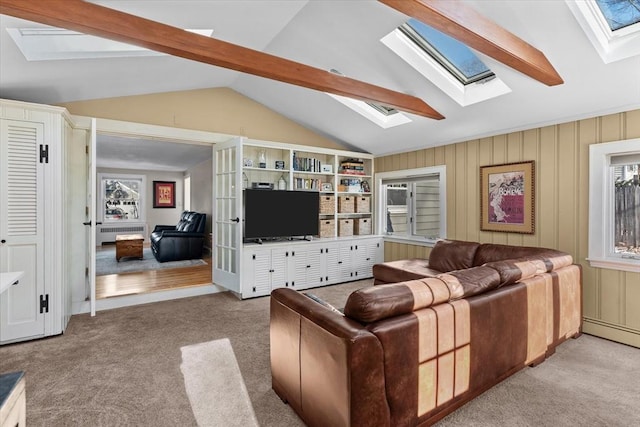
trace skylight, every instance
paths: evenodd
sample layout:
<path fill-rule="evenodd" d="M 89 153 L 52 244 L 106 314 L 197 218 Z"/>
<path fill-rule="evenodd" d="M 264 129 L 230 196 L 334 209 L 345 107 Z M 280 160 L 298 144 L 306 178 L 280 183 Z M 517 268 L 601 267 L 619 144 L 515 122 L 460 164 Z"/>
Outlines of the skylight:
<path fill-rule="evenodd" d="M 434 59 L 464 85 L 465 85 L 496 76 L 466 45 L 447 35 L 415 19 L 409 19 L 406 23 L 398 28 L 417 45 Z"/>
<path fill-rule="evenodd" d="M 566 4 L 570 9 L 594 47 L 601 57 L 605 64 L 634 56 L 640 55 L 640 0 L 588 0 L 582 1 L 566 0 Z"/>
<path fill-rule="evenodd" d="M 60 28 L 50 27 L 38 27 L 34 28 L 7 28 L 7 31 L 18 47 L 28 61 L 55 60 L 105 58 L 141 56 L 160 56 L 165 54 L 137 46 L 85 34 Z M 210 29 L 197 29 L 188 31 L 210 37 L 214 31 Z"/>
<path fill-rule="evenodd" d="M 350 98 L 329 93 L 327 94 L 338 101 L 384 129 L 389 128 L 412 122 L 410 118 L 395 109 L 375 103 L 366 102 Z"/>
<path fill-rule="evenodd" d="M 446 94 L 462 106 L 466 106 L 512 92 L 469 47 L 420 21 L 411 18 L 408 21 L 380 40 L 383 43 Z"/>
<path fill-rule="evenodd" d="M 612 31 L 616 31 L 618 30 L 640 22 L 640 0 L 595 0 L 597 5 L 607 22 L 607 23 Z"/>

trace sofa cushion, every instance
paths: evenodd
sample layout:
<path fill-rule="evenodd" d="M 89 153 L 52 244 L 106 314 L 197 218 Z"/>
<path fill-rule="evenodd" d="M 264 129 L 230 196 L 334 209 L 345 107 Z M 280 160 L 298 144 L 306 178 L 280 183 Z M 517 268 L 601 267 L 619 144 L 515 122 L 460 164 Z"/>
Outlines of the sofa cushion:
<path fill-rule="evenodd" d="M 462 288 L 462 295 L 464 298 L 483 293 L 496 288 L 500 286 L 501 280 L 499 273 L 491 267 L 481 266 L 440 274 L 437 278 L 445 282 L 451 288 Z"/>
<path fill-rule="evenodd" d="M 549 259 L 556 258 L 562 259 L 566 257 L 566 253 L 552 249 L 535 247 L 517 246 L 494 244 L 481 244 L 477 249 L 473 262 L 473 266 L 481 266 L 489 262 L 532 257 Z M 557 266 L 552 266 L 552 269 L 557 269 Z"/>
<path fill-rule="evenodd" d="M 476 242 L 472 242 L 452 240 L 439 240 L 430 252 L 428 264 L 429 268 L 443 272 L 446 272 L 465 269 L 473 266 L 475 254 L 480 244 Z"/>
<path fill-rule="evenodd" d="M 428 261 L 424 259 L 407 259 L 403 260 L 393 261 L 377 264 L 373 266 L 373 275 L 377 283 L 395 283 L 419 279 L 426 277 L 434 277 L 443 272 L 436 270 L 429 267 Z"/>
<path fill-rule="evenodd" d="M 462 297 L 463 291 L 458 282 L 449 284 L 437 278 L 425 278 L 409 281 L 364 288 L 350 293 L 343 313 L 348 317 L 365 323 L 369 323 L 379 320 L 412 312 L 424 308 Z"/>

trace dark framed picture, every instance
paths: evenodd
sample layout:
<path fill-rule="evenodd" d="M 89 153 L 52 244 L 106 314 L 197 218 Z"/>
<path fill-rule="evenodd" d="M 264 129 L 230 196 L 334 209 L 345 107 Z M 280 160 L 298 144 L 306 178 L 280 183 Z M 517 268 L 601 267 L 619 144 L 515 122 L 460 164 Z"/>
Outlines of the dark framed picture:
<path fill-rule="evenodd" d="M 153 208 L 175 208 L 175 181 L 153 181 Z"/>
<path fill-rule="evenodd" d="M 480 167 L 481 230 L 530 234 L 535 233 L 535 166 L 534 161 Z"/>

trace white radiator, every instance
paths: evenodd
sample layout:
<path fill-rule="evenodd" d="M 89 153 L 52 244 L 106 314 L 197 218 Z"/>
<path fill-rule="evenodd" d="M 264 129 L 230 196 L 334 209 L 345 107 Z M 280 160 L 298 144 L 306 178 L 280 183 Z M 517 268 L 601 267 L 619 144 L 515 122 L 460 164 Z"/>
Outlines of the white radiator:
<path fill-rule="evenodd" d="M 115 242 L 117 234 L 142 234 L 146 242 L 148 239 L 147 223 L 140 223 L 138 224 L 116 225 L 98 225 L 97 229 L 96 244 L 100 245 L 105 242 Z"/>

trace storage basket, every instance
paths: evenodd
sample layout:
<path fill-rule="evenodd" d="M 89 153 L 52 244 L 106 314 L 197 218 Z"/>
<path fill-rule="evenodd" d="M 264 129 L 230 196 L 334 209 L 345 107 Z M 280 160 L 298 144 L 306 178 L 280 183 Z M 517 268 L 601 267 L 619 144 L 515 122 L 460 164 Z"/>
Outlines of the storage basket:
<path fill-rule="evenodd" d="M 354 220 L 354 235 L 368 235 L 372 234 L 371 219 L 369 218 L 358 218 Z"/>
<path fill-rule="evenodd" d="M 344 196 L 339 196 L 338 203 L 338 212 L 341 213 L 354 213 L 355 211 L 355 205 L 354 196 L 348 195 Z"/>
<path fill-rule="evenodd" d="M 338 231 L 338 235 L 341 236 L 352 236 L 354 231 L 353 220 L 354 219 L 340 219 L 339 222 Z"/>
<path fill-rule="evenodd" d="M 370 203 L 370 196 L 359 196 L 355 197 L 355 212 L 358 213 L 369 213 L 371 212 Z"/>
<path fill-rule="evenodd" d="M 332 214 L 334 213 L 335 205 L 335 196 L 333 195 L 329 195 L 323 194 L 321 195 L 320 196 L 320 209 L 319 213 L 322 214 Z"/>
<path fill-rule="evenodd" d="M 335 220 L 333 219 L 321 219 L 319 223 L 319 236 L 322 237 L 334 237 L 335 235 Z"/>

